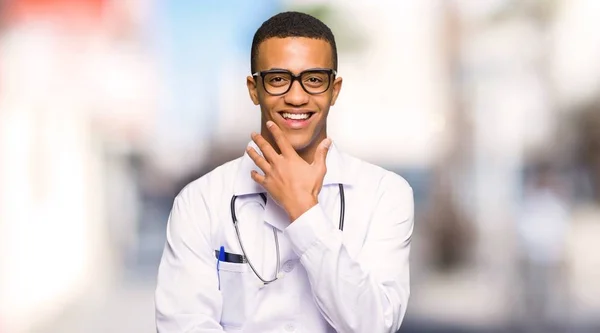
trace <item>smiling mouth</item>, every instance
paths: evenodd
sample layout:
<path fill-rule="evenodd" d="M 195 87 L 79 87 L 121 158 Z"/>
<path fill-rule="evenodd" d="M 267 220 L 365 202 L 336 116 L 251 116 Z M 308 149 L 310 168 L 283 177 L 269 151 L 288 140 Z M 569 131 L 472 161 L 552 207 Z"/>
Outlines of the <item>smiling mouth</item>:
<path fill-rule="evenodd" d="M 307 120 L 313 116 L 314 112 L 300 113 L 279 112 L 279 113 L 284 119 L 289 120 L 302 121 Z"/>

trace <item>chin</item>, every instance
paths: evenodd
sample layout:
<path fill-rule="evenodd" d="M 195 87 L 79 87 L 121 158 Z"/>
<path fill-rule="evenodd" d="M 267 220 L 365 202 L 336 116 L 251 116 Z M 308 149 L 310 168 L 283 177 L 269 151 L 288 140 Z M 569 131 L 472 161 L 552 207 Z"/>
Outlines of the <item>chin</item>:
<path fill-rule="evenodd" d="M 297 151 L 301 151 L 305 149 L 311 145 L 311 141 L 310 138 L 305 136 L 291 137 L 288 136 L 288 139 L 293 148 Z"/>

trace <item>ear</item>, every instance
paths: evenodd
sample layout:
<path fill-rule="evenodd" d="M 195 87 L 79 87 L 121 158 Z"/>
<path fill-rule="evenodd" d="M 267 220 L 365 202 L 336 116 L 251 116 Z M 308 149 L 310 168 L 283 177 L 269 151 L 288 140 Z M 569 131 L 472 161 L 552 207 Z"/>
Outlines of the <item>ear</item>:
<path fill-rule="evenodd" d="M 259 105 L 258 90 L 257 84 L 255 78 L 252 76 L 248 76 L 247 79 L 247 86 L 250 98 L 254 104 L 255 105 Z"/>
<path fill-rule="evenodd" d="M 342 79 L 341 77 L 337 77 L 334 81 L 332 89 L 332 97 L 330 105 L 333 106 L 335 103 L 341 90 L 342 86 Z"/>

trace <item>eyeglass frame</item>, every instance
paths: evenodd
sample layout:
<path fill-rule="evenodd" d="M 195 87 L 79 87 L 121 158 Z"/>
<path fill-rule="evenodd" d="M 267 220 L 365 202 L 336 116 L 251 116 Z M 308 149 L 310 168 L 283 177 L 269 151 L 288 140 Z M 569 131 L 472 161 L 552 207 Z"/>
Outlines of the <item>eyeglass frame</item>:
<path fill-rule="evenodd" d="M 252 77 L 259 77 L 262 79 L 261 82 L 264 89 L 269 95 L 274 96 L 281 96 L 287 94 L 291 89 L 294 83 L 294 81 L 298 81 L 303 90 L 307 93 L 311 95 L 317 95 L 322 94 L 328 90 L 331 86 L 331 82 L 334 81 L 337 74 L 336 70 L 329 68 L 312 68 L 304 70 L 297 75 L 294 75 L 291 71 L 284 69 L 274 69 L 256 72 L 252 74 Z M 331 78 L 328 82 L 327 88 L 321 92 L 317 93 L 313 93 L 308 91 L 301 80 L 302 75 L 308 72 L 318 72 L 327 73 Z M 265 86 L 264 80 L 266 74 L 274 74 L 272 73 L 289 74 L 291 78 L 291 81 L 286 91 L 281 93 L 273 94 L 269 92 Z"/>

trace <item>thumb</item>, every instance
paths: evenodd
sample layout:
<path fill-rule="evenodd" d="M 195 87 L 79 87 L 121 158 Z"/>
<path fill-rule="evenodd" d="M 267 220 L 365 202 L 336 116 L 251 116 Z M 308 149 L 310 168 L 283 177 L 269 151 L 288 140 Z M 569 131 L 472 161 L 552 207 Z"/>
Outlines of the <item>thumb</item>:
<path fill-rule="evenodd" d="M 326 163 L 326 157 L 327 155 L 332 142 L 330 138 L 325 138 L 319 145 L 315 153 L 315 156 L 313 164 L 325 167 Z"/>

